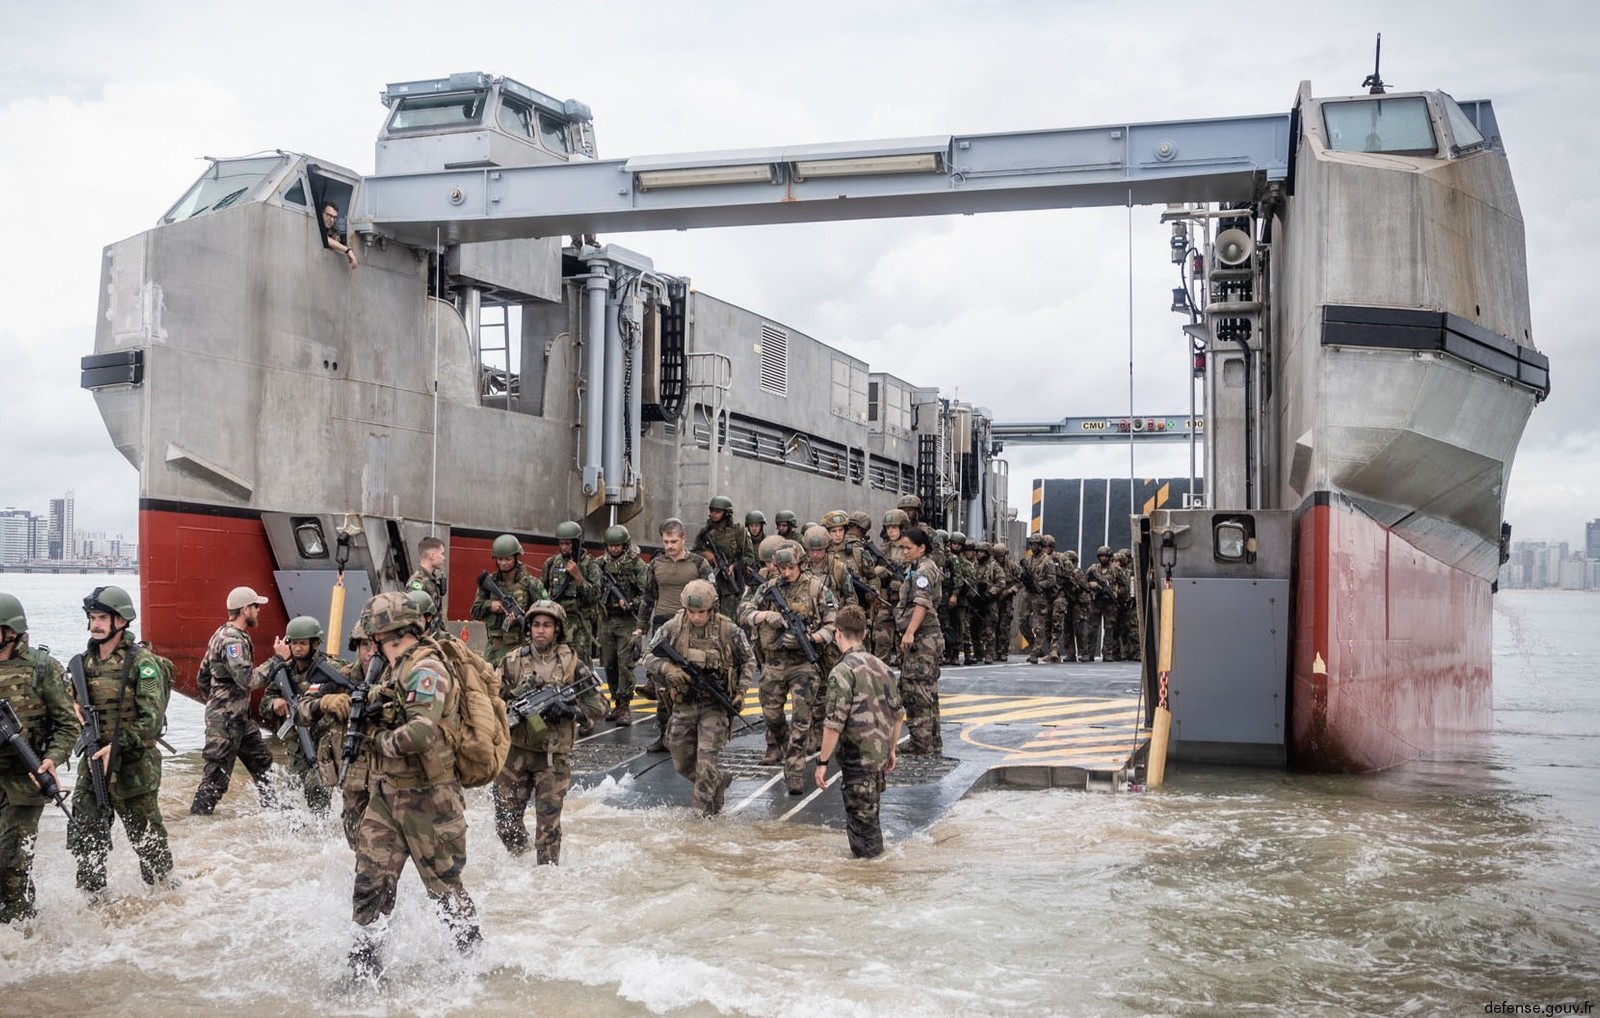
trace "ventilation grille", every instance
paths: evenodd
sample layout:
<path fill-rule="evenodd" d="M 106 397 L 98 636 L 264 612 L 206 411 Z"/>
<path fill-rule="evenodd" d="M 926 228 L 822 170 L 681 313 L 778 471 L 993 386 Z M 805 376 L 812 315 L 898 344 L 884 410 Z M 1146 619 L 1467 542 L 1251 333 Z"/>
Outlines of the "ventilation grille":
<path fill-rule="evenodd" d="M 760 356 L 760 389 L 779 396 L 787 397 L 788 367 L 788 337 L 786 332 L 763 322 L 761 329 Z"/>

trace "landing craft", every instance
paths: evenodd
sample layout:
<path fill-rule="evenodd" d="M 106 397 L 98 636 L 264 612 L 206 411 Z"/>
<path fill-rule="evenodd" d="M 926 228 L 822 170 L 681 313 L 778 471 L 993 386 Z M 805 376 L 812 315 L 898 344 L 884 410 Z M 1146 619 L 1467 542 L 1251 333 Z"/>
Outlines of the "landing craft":
<path fill-rule="evenodd" d="M 340 563 L 353 599 L 404 583 L 420 536 L 448 537 L 451 617 L 464 618 L 492 537 L 511 531 L 547 555 L 556 521 L 580 519 L 590 540 L 620 521 L 645 545 L 670 515 L 695 523 L 713 493 L 745 508 L 886 508 L 913 492 L 934 524 L 986 535 L 1012 519 L 990 414 L 695 289 L 642 254 L 594 240 L 599 232 L 1163 201 L 1200 268 L 1186 287 L 1196 354 L 1204 354 L 1207 507 L 1134 519 L 1146 602 L 1168 564 L 1251 624 L 1249 684 L 1233 693 L 1208 682 L 1226 670 L 1213 629 L 1180 634 L 1180 651 L 1198 662 L 1177 713 L 1179 746 L 1245 746 L 1246 754 L 1318 768 L 1379 769 L 1489 724 L 1489 600 L 1510 463 L 1531 407 L 1548 392 L 1547 362 L 1532 347 L 1519 212 L 1490 105 L 1457 103 L 1441 91 L 1318 101 L 1303 85 L 1292 114 L 601 161 L 588 108 L 503 78 L 474 73 L 389 85 L 372 178 L 292 151 L 216 160 L 151 230 L 106 248 L 95 350 L 83 370 L 115 444 L 140 471 L 140 559 L 146 634 L 190 674 L 231 586 L 278 590 L 263 622 L 270 633 L 294 614 L 321 614 Z M 361 267 L 329 254 L 317 212 L 332 200 Z M 1217 720 L 1262 700 L 1260 723 L 1240 732 Z M 1273 582 L 1273 601 L 1234 596 Z"/>

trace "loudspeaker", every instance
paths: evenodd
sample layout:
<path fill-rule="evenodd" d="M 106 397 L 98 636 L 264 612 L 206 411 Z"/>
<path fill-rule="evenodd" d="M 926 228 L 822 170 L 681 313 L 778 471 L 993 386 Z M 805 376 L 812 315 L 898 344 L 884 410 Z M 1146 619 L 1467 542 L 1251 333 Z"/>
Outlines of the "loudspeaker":
<path fill-rule="evenodd" d="M 1235 227 L 1220 233 L 1216 238 L 1214 248 L 1217 263 L 1225 267 L 1236 268 L 1248 263 L 1253 254 L 1255 245 L 1248 233 Z"/>

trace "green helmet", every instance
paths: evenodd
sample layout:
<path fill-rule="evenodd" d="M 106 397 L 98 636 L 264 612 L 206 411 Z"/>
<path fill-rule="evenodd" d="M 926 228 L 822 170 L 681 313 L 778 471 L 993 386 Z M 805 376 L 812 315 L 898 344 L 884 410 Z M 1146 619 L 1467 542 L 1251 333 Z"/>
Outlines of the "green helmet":
<path fill-rule="evenodd" d="M 947 542 L 950 536 L 949 532 L 942 528 L 938 528 L 933 533 L 934 540 L 941 542 Z"/>
<path fill-rule="evenodd" d="M 360 643 L 369 639 L 369 635 L 366 628 L 367 623 L 371 620 L 364 610 L 352 626 L 347 645 L 348 649 L 352 652 L 358 651 Z"/>
<path fill-rule="evenodd" d="M 557 540 L 582 540 L 582 526 L 575 521 L 563 521 L 557 524 L 554 534 Z"/>
<path fill-rule="evenodd" d="M 419 612 L 424 616 L 433 615 L 435 610 L 435 601 L 427 591 L 419 589 L 410 589 L 405 592 L 406 596 L 415 604 Z"/>
<path fill-rule="evenodd" d="M 0 626 L 8 627 L 18 634 L 22 634 L 28 632 L 28 625 L 24 610 L 20 600 L 13 595 L 0 592 Z"/>
<path fill-rule="evenodd" d="M 1075 565 L 1079 562 L 1079 553 L 1074 549 L 1069 549 L 1064 553 L 1064 557 L 1069 561 Z"/>
<path fill-rule="evenodd" d="M 831 543 L 831 538 L 827 529 L 819 525 L 813 525 L 804 531 L 802 537 L 805 548 L 809 551 L 826 549 Z"/>
<path fill-rule="evenodd" d="M 103 586 L 97 588 L 83 600 L 83 606 L 86 614 L 97 612 L 113 615 L 118 615 L 130 622 L 137 618 L 131 597 L 123 588 L 115 586 Z"/>
<path fill-rule="evenodd" d="M 374 596 L 368 604 L 364 613 L 367 617 L 365 629 L 370 638 L 411 627 L 420 630 L 423 620 L 415 603 L 404 594 L 397 592 L 385 592 Z"/>
<path fill-rule="evenodd" d="M 964 532 L 958 531 L 951 531 L 947 540 L 952 544 L 957 544 L 966 545 L 968 540 L 967 536 Z"/>
<path fill-rule="evenodd" d="M 744 522 L 747 526 L 756 524 L 765 525 L 766 521 L 765 514 L 758 510 L 751 510 L 745 514 Z"/>
<path fill-rule="evenodd" d="M 728 511 L 732 511 L 733 507 L 733 503 L 731 499 L 723 495 L 719 495 L 711 498 L 709 502 L 709 509 Z"/>
<path fill-rule="evenodd" d="M 681 602 L 685 608 L 695 611 L 715 610 L 718 606 L 718 597 L 714 586 L 708 581 L 701 579 L 695 579 L 684 585 L 681 595 Z"/>
<path fill-rule="evenodd" d="M 523 548 L 519 540 L 510 534 L 503 534 L 496 538 L 492 544 L 491 553 L 494 558 L 504 558 L 520 556 L 523 554 Z"/>
<path fill-rule="evenodd" d="M 325 636 L 319 620 L 313 617 L 301 615 L 291 619 L 286 626 L 284 637 L 285 641 L 306 640 L 321 640 Z"/>
<path fill-rule="evenodd" d="M 791 510 L 782 510 L 777 512 L 775 522 L 780 525 L 786 523 L 792 525 L 798 525 L 798 516 Z"/>
<path fill-rule="evenodd" d="M 622 525 L 612 525 L 605 530 L 603 537 L 605 544 L 609 545 L 626 546 L 631 542 L 631 535 L 628 529 Z"/>

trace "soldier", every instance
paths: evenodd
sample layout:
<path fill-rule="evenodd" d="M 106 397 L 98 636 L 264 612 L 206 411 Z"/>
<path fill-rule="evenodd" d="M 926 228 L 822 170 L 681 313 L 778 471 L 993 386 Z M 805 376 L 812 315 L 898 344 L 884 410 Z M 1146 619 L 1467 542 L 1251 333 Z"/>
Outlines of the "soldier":
<path fill-rule="evenodd" d="M 320 651 L 324 634 L 320 622 L 312 616 L 296 616 L 287 624 L 283 640 L 275 641 L 274 655 L 254 671 L 252 687 L 267 689 L 259 704 L 260 719 L 271 731 L 278 729 L 296 706 L 304 700 L 313 686 L 319 686 L 324 681 L 318 667 L 327 657 Z M 331 800 L 331 786 L 323 781 L 315 757 L 316 742 L 334 725 L 331 719 L 318 722 L 312 733 L 313 757 L 307 759 L 296 733 L 288 735 L 285 742 L 286 756 L 290 771 L 300 779 L 308 806 L 319 816 L 327 813 Z M 286 672 L 293 699 L 286 699 L 275 683 L 275 673 L 281 668 Z M 418 590 L 407 594 L 427 598 L 425 591 Z"/>
<path fill-rule="evenodd" d="M 596 722 L 606 710 L 597 687 L 581 695 L 575 707 L 558 698 L 543 714 L 530 716 L 511 729 L 511 747 L 504 767 L 495 780 L 493 791 L 497 835 L 512 855 L 519 856 L 527 851 L 529 838 L 524 819 L 530 797 L 534 802 L 536 825 L 534 844 L 538 865 L 559 864 L 562 838 L 561 813 L 571 782 L 570 754 L 575 743 L 575 719 L 581 714 Z M 567 686 L 592 677 L 590 666 L 565 641 L 566 612 L 558 603 L 540 600 L 529 608 L 530 641 L 508 655 L 499 668 L 501 698 L 509 703 L 526 692 L 547 685 Z"/>
<path fill-rule="evenodd" d="M 1124 547 L 1115 553 L 1114 562 L 1120 574 L 1117 595 L 1118 616 L 1117 623 L 1118 644 L 1121 658 L 1126 661 L 1140 661 L 1140 649 L 1138 635 L 1139 617 L 1133 571 L 1131 551 Z"/>
<path fill-rule="evenodd" d="M 368 744 L 364 741 L 357 744 L 358 756 L 345 768 L 342 783 L 339 777 L 343 747 L 350 710 L 350 694 L 324 686 L 320 696 L 306 696 L 296 707 L 297 717 L 305 724 L 315 725 L 319 734 L 317 751 L 319 775 L 324 785 L 330 788 L 340 785 L 342 799 L 341 822 L 348 843 L 354 850 L 358 828 L 370 797 L 368 786 Z M 375 652 L 375 645 L 366 633 L 367 614 L 363 612 L 352 626 L 347 647 L 358 656 L 354 665 L 329 657 L 328 662 L 342 670 L 353 687 L 358 687 L 365 683 Z M 425 592 L 408 589 L 407 597 L 415 603 Z"/>
<path fill-rule="evenodd" d="M 1033 613 L 1030 622 L 1035 638 L 1030 644 L 1028 662 L 1038 664 L 1042 657 L 1054 654 L 1052 613 L 1059 586 L 1058 569 L 1045 535 L 1039 534 L 1030 538 L 1030 556 L 1025 565 L 1032 574 L 1036 591 L 1032 599 Z"/>
<path fill-rule="evenodd" d="M 1003 583 L 997 602 L 994 642 L 997 661 L 1008 662 L 1014 624 L 1014 601 L 1021 591 L 1020 565 L 1009 558 L 1009 547 L 1003 542 L 996 542 L 992 549 L 993 557 L 1003 579 Z"/>
<path fill-rule="evenodd" d="M 755 633 L 762 648 L 763 667 L 760 685 L 760 700 L 767 733 L 767 751 L 762 764 L 776 763 L 781 753 L 788 792 L 800 795 L 804 787 L 805 763 L 815 710 L 813 699 L 823 695 L 820 645 L 831 641 L 835 605 L 827 586 L 816 576 L 802 573 L 800 554 L 793 545 L 783 545 L 774 550 L 773 561 L 780 578 L 764 582 L 741 605 L 739 624 Z M 781 597 L 804 633 L 794 633 L 778 605 Z M 783 715 L 784 702 L 793 693 L 792 717 L 786 724 Z M 799 642 L 801 638 L 813 645 L 810 656 Z"/>
<path fill-rule="evenodd" d="M 605 718 L 621 726 L 631 725 L 631 703 L 633 698 L 637 640 L 636 614 L 646 581 L 646 567 L 625 526 L 613 525 L 603 533 L 606 551 L 596 564 L 601 596 L 600 662 L 609 690 L 612 707 Z"/>
<path fill-rule="evenodd" d="M 843 659 L 829 672 L 823 735 L 814 778 L 819 789 L 826 788 L 826 768 L 837 757 L 842 775 L 841 790 L 847 818 L 847 837 L 853 855 L 858 858 L 874 858 L 884 852 L 879 816 L 880 797 L 885 785 L 885 775 L 894 769 L 903 715 L 897 681 L 885 663 L 862 648 L 867 626 L 865 615 L 857 606 L 842 608 L 836 618 L 834 639 Z"/>
<path fill-rule="evenodd" d="M 417 544 L 418 567 L 408 579 L 406 590 L 420 590 L 426 592 L 438 608 L 441 615 L 445 614 L 447 582 L 445 567 L 446 561 L 445 542 L 438 537 L 429 536 L 421 539 Z"/>
<path fill-rule="evenodd" d="M 758 510 L 751 510 L 746 513 L 744 518 L 745 528 L 753 546 L 758 547 L 766 535 L 765 530 L 766 521 L 764 513 Z"/>
<path fill-rule="evenodd" d="M 861 595 L 855 581 L 860 577 L 855 569 L 854 558 L 846 543 L 847 535 L 848 515 L 841 510 L 831 510 L 823 514 L 820 524 L 826 531 L 829 541 L 826 551 L 830 575 L 835 574 L 842 580 L 842 584 L 835 592 L 837 604 L 857 603 Z"/>
<path fill-rule="evenodd" d="M 76 886 L 94 895 L 104 890 L 113 816 L 120 817 L 129 842 L 138 857 L 142 879 L 149 885 L 167 881 L 174 865 L 158 803 L 162 761 L 156 743 L 163 726 L 169 687 L 153 654 L 138 642 L 129 624 L 137 617 L 129 594 L 118 586 L 97 587 L 83 602 L 90 637 L 87 649 L 69 667 L 81 666 L 91 704 L 75 704 L 81 719 L 84 706 L 92 706 L 98 714 L 102 740 L 81 763 L 72 797 L 73 816 L 68 825 L 67 846 L 77 859 Z M 104 768 L 107 802 L 102 806 L 93 791 L 94 762 Z"/>
<path fill-rule="evenodd" d="M 1069 662 L 1074 660 L 1074 637 L 1073 606 L 1082 586 L 1081 581 L 1066 556 L 1057 551 L 1056 541 L 1052 535 L 1045 534 L 1046 553 L 1054 560 L 1057 582 L 1050 609 L 1048 649 L 1050 662 L 1065 660 Z"/>
<path fill-rule="evenodd" d="M 493 574 L 488 571 L 481 572 L 477 593 L 470 612 L 472 618 L 485 622 L 487 630 L 487 647 L 485 658 L 492 665 L 498 665 L 510 651 L 525 641 L 525 624 L 518 620 L 518 614 L 536 601 L 547 599 L 548 595 L 542 583 L 521 564 L 523 546 L 513 535 L 502 534 L 493 541 L 491 552 L 496 568 Z M 514 600 L 519 611 L 511 611 L 488 586 L 492 575 L 502 593 Z"/>
<path fill-rule="evenodd" d="M 640 598 L 635 628 L 631 634 L 642 639 L 645 634 L 651 634 L 681 609 L 681 594 L 687 583 L 696 579 L 713 580 L 714 569 L 703 557 L 689 554 L 685 547 L 685 527 L 679 519 L 670 518 L 662 524 L 659 534 L 663 548 L 662 553 L 652 557 L 646 570 L 643 593 Z M 658 699 L 656 714 L 660 734 L 647 752 L 666 752 L 665 735 L 670 719 L 670 705 Z"/>
<path fill-rule="evenodd" d="M 258 625 L 259 607 L 269 601 L 249 587 L 235 587 L 226 598 L 229 620 L 210 637 L 197 680 L 206 699 L 205 711 L 206 740 L 202 755 L 204 762 L 203 773 L 189 810 L 192 815 L 210 815 L 229 786 L 235 759 L 244 764 L 255 783 L 262 807 L 275 808 L 277 800 L 269 780 L 273 757 L 249 711 L 251 692 L 256 686 L 253 674 L 253 645 L 248 631 Z"/>
<path fill-rule="evenodd" d="M 414 604 L 401 593 L 377 594 L 367 605 L 365 628 L 385 663 L 368 693 L 363 752 L 367 753 L 369 801 L 356 832 L 356 861 L 352 908 L 352 919 L 360 928 L 348 961 L 353 977 L 374 979 L 380 970 L 381 934 L 370 927 L 393 911 L 398 881 L 408 858 L 413 862 L 426 890 L 435 901 L 460 950 L 468 951 L 481 940 L 475 906 L 459 878 L 466 861 L 466 823 L 462 788 L 456 776 L 454 750 L 443 723 L 459 711 L 460 690 L 431 643 L 420 642 L 422 619 Z"/>
<path fill-rule="evenodd" d="M 29 625 L 21 602 L 13 595 L 0 593 L 0 701 L 9 706 L 8 722 L 15 720 L 19 736 L 39 759 L 40 770 L 59 785 L 58 767 L 67 762 L 81 729 L 59 665 L 44 647 L 30 648 L 28 638 Z M 0 743 L 0 924 L 31 919 L 36 915 L 31 871 L 38 826 L 45 803 L 38 778 L 33 776 L 13 747 Z"/>
<path fill-rule="evenodd" d="M 917 495 L 908 493 L 900 497 L 896 507 L 906 513 L 907 517 L 906 527 L 925 527 L 921 519 L 922 499 Z M 928 527 L 930 534 L 933 528 Z"/>
<path fill-rule="evenodd" d="M 691 550 L 715 568 L 715 582 L 719 595 L 719 611 L 730 619 L 736 618 L 739 603 L 745 592 L 748 578 L 756 563 L 755 549 L 746 531 L 732 523 L 733 502 L 720 494 L 709 501 L 707 521 L 697 535 Z"/>
<path fill-rule="evenodd" d="M 667 739 L 676 772 L 694 783 L 693 806 L 707 817 L 720 813 L 733 773 L 719 769 L 719 753 L 728 741 L 733 718 L 714 695 L 698 688 L 686 670 L 666 658 L 658 648 L 669 644 L 685 661 L 707 672 L 736 710 L 743 707 L 745 692 L 755 677 L 755 657 L 744 631 L 716 611 L 718 600 L 714 586 L 705 580 L 695 580 L 686 585 L 681 595 L 682 610 L 660 628 L 645 660 L 646 670 L 673 706 Z"/>
<path fill-rule="evenodd" d="M 590 620 L 596 613 L 601 600 L 602 581 L 598 562 L 582 551 L 582 526 L 575 521 L 563 521 L 556 526 L 555 533 L 559 548 L 558 553 L 546 559 L 542 568 L 542 582 L 551 600 L 562 606 L 566 617 L 566 643 L 586 665 L 595 659 L 597 638 Z"/>
<path fill-rule="evenodd" d="M 903 510 L 894 509 L 884 512 L 881 534 L 884 544 L 875 557 L 869 550 L 868 555 L 874 559 L 872 575 L 879 588 L 880 596 L 872 614 L 871 631 L 873 645 L 887 661 L 897 659 L 900 635 L 895 619 L 905 567 L 905 558 L 899 541 L 908 518 Z M 869 540 L 864 540 L 864 548 L 872 548 Z"/>
<path fill-rule="evenodd" d="M 775 531 L 776 535 L 787 540 L 799 540 L 799 521 L 797 515 L 791 510 L 781 510 L 776 513 L 775 520 Z"/>
<path fill-rule="evenodd" d="M 995 635 L 998 619 L 998 599 L 1005 585 L 1004 575 L 993 558 L 991 542 L 981 541 L 975 545 L 975 592 L 972 616 L 972 647 L 977 663 L 984 665 L 992 664 L 996 657 Z"/>
<path fill-rule="evenodd" d="M 955 646 L 944 646 L 942 663 L 952 665 L 970 664 L 973 660 L 971 642 L 976 590 L 976 570 L 972 560 L 976 554 L 975 549 L 968 544 L 967 536 L 962 531 L 953 531 L 949 537 L 949 572 L 940 571 L 943 582 L 943 597 L 949 608 L 950 624 L 956 638 Z"/>
<path fill-rule="evenodd" d="M 1068 601 L 1067 624 L 1070 631 L 1063 636 L 1063 645 L 1073 652 L 1069 655 L 1064 651 L 1063 656 L 1070 660 L 1093 661 L 1088 625 L 1088 617 L 1092 599 L 1083 570 L 1079 568 L 1078 552 L 1074 549 L 1069 549 L 1058 558 L 1058 569 Z"/>
<path fill-rule="evenodd" d="M 1115 646 L 1116 636 L 1114 630 L 1107 630 L 1102 641 L 1102 632 L 1114 601 L 1116 584 L 1115 571 L 1111 561 L 1112 551 L 1109 546 L 1103 545 L 1097 549 L 1096 556 L 1097 561 L 1085 570 L 1086 583 L 1091 599 L 1087 623 L 1088 641 L 1087 660 L 1092 661 L 1098 653 L 1104 661 L 1117 661 L 1120 656 Z"/>
<path fill-rule="evenodd" d="M 897 609 L 900 632 L 901 666 L 900 690 L 910 737 L 906 751 L 907 755 L 942 755 L 938 688 L 943 652 L 943 635 L 937 624 L 936 606 L 942 594 L 942 579 L 937 568 L 926 556 L 931 542 L 924 530 L 913 528 L 903 534 L 900 541 L 909 569 Z"/>

